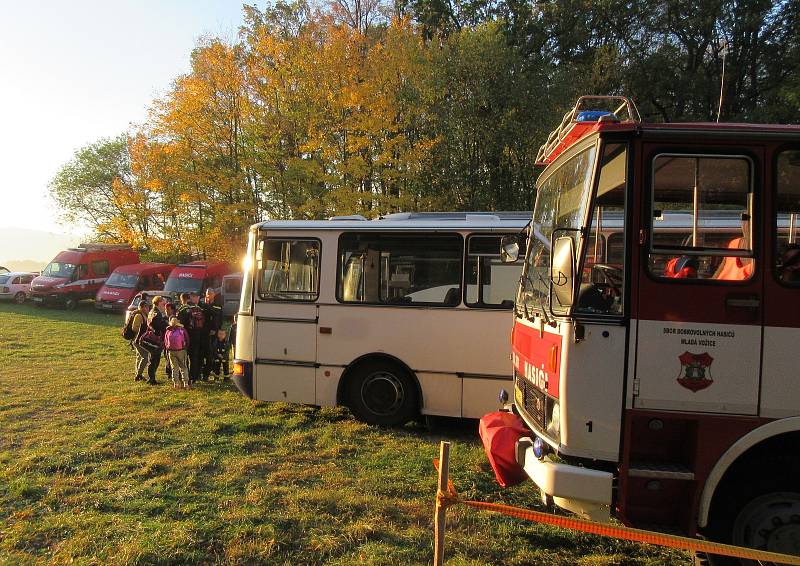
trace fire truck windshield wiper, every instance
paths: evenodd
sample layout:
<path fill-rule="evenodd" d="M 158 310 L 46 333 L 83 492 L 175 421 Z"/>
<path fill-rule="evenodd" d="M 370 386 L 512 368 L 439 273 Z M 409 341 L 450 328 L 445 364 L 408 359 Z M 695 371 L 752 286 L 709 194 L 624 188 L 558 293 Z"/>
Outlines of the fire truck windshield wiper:
<path fill-rule="evenodd" d="M 546 324 L 550 325 L 551 321 L 546 312 L 545 304 L 541 304 L 541 311 L 542 317 Z M 538 279 L 543 285 L 546 290 L 549 286 L 542 276 L 541 273 L 537 272 Z M 531 282 L 532 286 L 533 284 L 532 280 Z"/>

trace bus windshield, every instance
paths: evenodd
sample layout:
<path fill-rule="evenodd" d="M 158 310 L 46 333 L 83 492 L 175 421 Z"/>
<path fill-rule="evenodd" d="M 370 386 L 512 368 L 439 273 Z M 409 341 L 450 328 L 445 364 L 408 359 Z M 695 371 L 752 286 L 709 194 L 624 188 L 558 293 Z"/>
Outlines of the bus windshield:
<path fill-rule="evenodd" d="M 50 277 L 61 278 L 71 278 L 76 266 L 75 264 L 52 262 L 45 267 L 46 268 L 42 271 L 42 275 Z"/>
<path fill-rule="evenodd" d="M 596 153 L 595 146 L 591 146 L 573 157 L 547 176 L 538 186 L 538 194 L 534 209 L 525 268 L 517 301 L 529 315 L 533 312 L 544 313 L 549 300 L 549 273 L 551 238 L 554 231 L 558 229 L 567 229 L 558 236 L 571 236 L 575 241 L 575 249 L 578 250 L 579 230 L 583 224 L 590 195 L 592 174 L 594 168 Z"/>

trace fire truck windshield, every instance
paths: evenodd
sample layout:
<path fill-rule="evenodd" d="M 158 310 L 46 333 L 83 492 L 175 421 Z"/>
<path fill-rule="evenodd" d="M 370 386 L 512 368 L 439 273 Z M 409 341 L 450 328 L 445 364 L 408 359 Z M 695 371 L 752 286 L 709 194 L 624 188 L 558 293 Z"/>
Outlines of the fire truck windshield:
<path fill-rule="evenodd" d="M 68 263 L 52 262 L 45 267 L 46 268 L 42 271 L 42 275 L 51 277 L 64 278 L 71 278 L 74 272 L 76 265 Z"/>
<path fill-rule="evenodd" d="M 575 250 L 579 249 L 579 231 L 585 218 L 591 190 L 591 181 L 596 159 L 596 146 L 591 146 L 562 164 L 552 171 L 545 171 L 538 185 L 537 197 L 534 209 L 524 275 L 521 280 L 518 301 L 527 313 L 535 312 L 544 313 L 549 301 L 549 275 L 551 240 L 554 231 L 558 229 L 568 229 L 557 236 L 571 236 L 575 241 Z"/>

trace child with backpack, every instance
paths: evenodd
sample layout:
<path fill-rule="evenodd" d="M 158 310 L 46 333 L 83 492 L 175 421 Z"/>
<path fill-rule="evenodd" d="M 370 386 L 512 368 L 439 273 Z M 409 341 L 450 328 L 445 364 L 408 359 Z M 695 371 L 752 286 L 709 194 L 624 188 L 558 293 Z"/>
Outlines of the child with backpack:
<path fill-rule="evenodd" d="M 147 321 L 150 310 L 150 302 L 142 301 L 137 308 L 131 315 L 122 330 L 122 336 L 130 345 L 135 352 L 135 381 L 139 381 L 144 380 L 144 370 L 150 364 L 152 352 L 150 350 L 139 343 L 141 337 L 147 330 Z"/>
<path fill-rule="evenodd" d="M 175 317 L 171 317 L 164 336 L 164 344 L 172 370 L 173 387 L 176 389 L 182 388 L 189 389 L 190 385 L 189 372 L 187 366 L 187 351 L 190 341 L 188 333 L 179 320 Z"/>

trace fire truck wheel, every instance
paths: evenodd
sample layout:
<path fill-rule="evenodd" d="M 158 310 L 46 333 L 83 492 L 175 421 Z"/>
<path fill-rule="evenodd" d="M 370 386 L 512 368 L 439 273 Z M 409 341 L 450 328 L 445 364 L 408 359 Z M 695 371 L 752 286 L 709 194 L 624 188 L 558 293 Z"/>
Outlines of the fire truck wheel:
<path fill-rule="evenodd" d="M 365 363 L 355 368 L 348 381 L 346 393 L 347 404 L 357 419 L 372 425 L 389 426 L 399 426 L 406 423 L 416 415 L 418 408 L 418 395 L 413 379 L 406 371 L 397 365 L 381 361 Z"/>
<path fill-rule="evenodd" d="M 77 306 L 78 301 L 75 297 L 70 295 L 65 298 L 64 306 L 66 310 L 74 310 Z"/>
<path fill-rule="evenodd" d="M 761 549 L 773 552 L 800 556 L 800 494 L 797 490 L 797 482 L 784 477 L 784 481 L 776 482 L 774 486 L 737 497 L 731 497 L 727 505 L 725 503 L 710 516 L 708 533 L 710 539 L 735 545 Z M 754 562 L 713 555 L 707 555 L 708 562 L 714 566 L 741 564 L 755 564 Z"/>
<path fill-rule="evenodd" d="M 22 304 L 26 301 L 26 296 L 24 292 L 19 292 L 15 295 L 14 299 L 17 304 Z"/>

